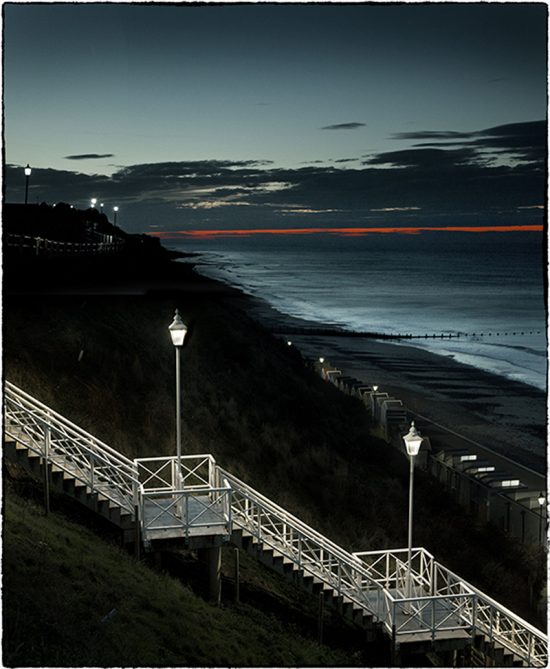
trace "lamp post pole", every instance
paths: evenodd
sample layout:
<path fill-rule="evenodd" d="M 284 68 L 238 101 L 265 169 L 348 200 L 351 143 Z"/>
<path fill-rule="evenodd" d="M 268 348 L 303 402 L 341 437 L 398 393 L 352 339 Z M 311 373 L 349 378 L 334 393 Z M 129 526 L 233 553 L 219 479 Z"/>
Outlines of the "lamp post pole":
<path fill-rule="evenodd" d="M 29 204 L 28 203 L 28 196 L 29 180 L 32 170 L 29 165 L 28 163 L 24 169 L 25 177 L 26 177 L 25 192 L 25 205 Z"/>
<path fill-rule="evenodd" d="M 410 599 L 412 594 L 412 543 L 413 521 L 414 460 L 419 451 L 423 439 L 417 431 L 413 421 L 411 425 L 409 432 L 403 437 L 408 455 L 410 464 L 409 475 L 409 498 L 408 521 L 408 546 L 407 569 L 407 588 L 406 593 L 407 599 Z M 411 613 L 410 603 L 408 603 L 406 612 Z"/>
<path fill-rule="evenodd" d="M 116 228 L 117 224 L 117 216 L 119 209 L 118 205 L 113 207 L 114 215 L 114 225 Z"/>
<path fill-rule="evenodd" d="M 539 507 L 539 545 L 542 544 L 542 533 L 543 507 L 545 503 L 546 499 L 544 493 L 540 492 L 538 499 Z"/>
<path fill-rule="evenodd" d="M 169 328 L 169 330 L 176 354 L 176 475 L 174 478 L 174 487 L 179 490 L 181 477 L 181 355 L 180 355 L 187 331 L 187 329 L 181 318 L 176 308 L 174 319 Z"/>

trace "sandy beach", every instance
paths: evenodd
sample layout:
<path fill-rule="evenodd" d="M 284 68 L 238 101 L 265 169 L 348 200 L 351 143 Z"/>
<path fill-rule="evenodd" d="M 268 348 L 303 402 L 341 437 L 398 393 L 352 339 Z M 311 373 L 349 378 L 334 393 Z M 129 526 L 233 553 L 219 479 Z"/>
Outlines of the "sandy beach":
<path fill-rule="evenodd" d="M 449 357 L 437 355 L 415 347 L 365 338 L 316 336 L 288 335 L 304 357 L 316 359 L 322 356 L 345 374 L 369 384 L 377 384 L 380 391 L 401 400 L 424 430 L 425 436 L 430 436 L 429 422 L 415 417 L 419 414 L 487 447 L 541 474 L 546 474 L 546 398 L 544 393 L 536 388 L 458 362 Z M 285 326 L 289 328 L 312 325 L 277 312 L 261 299 L 249 298 L 245 301 L 249 314 L 267 327 L 284 332 Z M 455 446 L 457 439 L 448 439 L 438 430 L 438 443 L 452 441 Z"/>
<path fill-rule="evenodd" d="M 419 414 L 542 474 L 546 473 L 546 446 L 547 406 L 545 394 L 537 388 L 499 376 L 413 346 L 365 338 L 288 335 L 305 358 L 317 359 L 321 356 L 344 373 L 370 384 L 377 384 L 380 390 L 402 401 L 427 437 L 432 436 L 427 421 L 415 418 Z M 267 328 L 284 334 L 285 328 L 311 327 L 312 323 L 283 314 L 258 297 L 251 297 L 229 284 L 200 275 L 194 268 L 194 256 L 188 256 L 179 261 L 153 267 L 147 272 L 120 272 L 100 282 L 101 274 L 90 284 L 77 273 L 73 282 L 68 286 L 63 275 L 60 281 L 38 286 L 33 282 L 29 287 L 23 282 L 6 286 L 8 293 L 44 292 L 61 294 L 84 293 L 115 295 L 165 294 L 176 293 L 220 295 L 220 299 L 229 300 L 244 313 Z M 438 439 L 446 444 L 450 441 L 439 432 Z"/>

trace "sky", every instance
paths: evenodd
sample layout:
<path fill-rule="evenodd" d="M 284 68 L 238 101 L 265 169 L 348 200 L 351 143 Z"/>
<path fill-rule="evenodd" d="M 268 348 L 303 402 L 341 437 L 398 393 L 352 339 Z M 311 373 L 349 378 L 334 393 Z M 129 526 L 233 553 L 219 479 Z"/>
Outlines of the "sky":
<path fill-rule="evenodd" d="M 4 197 L 7 202 L 24 201 L 24 166 L 30 163 L 29 202 L 67 202 L 83 209 L 96 196 L 108 214 L 118 205 L 120 225 L 129 232 L 157 232 L 196 229 L 402 225 L 532 224 L 542 222 L 546 197 L 547 13 L 546 3 L 332 4 L 169 4 L 90 3 L 57 4 L 8 2 L 3 4 Z"/>

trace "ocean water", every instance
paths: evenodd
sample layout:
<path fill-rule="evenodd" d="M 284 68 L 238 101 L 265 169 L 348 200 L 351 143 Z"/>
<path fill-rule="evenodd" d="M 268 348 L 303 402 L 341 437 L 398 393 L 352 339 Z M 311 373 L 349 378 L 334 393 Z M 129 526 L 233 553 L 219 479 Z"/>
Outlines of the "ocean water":
<path fill-rule="evenodd" d="M 403 343 L 424 348 L 460 361 L 545 390 L 547 353 L 545 288 L 546 282 L 546 260 L 542 234 L 535 232 L 483 233 L 431 232 L 418 235 L 386 234 L 351 237 L 328 235 L 291 235 L 189 239 L 171 247 L 201 254 L 195 265 L 199 272 L 239 287 L 249 294 L 263 298 L 282 313 L 303 318 L 322 325 L 333 324 L 345 329 L 395 334 L 430 335 L 429 339 L 412 339 Z M 432 339 L 431 335 L 461 334 L 460 339 Z"/>

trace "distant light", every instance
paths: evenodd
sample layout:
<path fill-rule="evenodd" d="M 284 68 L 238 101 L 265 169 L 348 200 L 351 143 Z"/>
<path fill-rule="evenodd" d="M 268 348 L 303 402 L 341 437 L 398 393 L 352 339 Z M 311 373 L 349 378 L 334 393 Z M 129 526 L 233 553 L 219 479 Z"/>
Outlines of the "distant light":
<path fill-rule="evenodd" d="M 325 358 L 321 357 L 320 356 L 319 361 L 322 365 L 323 364 L 325 360 L 323 359 Z"/>
<path fill-rule="evenodd" d="M 118 206 L 114 206 L 113 209 L 116 213 L 117 212 L 119 211 L 119 207 Z"/>
<path fill-rule="evenodd" d="M 91 205 L 94 209 L 97 202 L 97 199 L 96 198 L 92 198 L 91 201 Z"/>
<path fill-rule="evenodd" d="M 24 169 L 24 172 L 27 177 L 30 177 L 32 170 L 28 163 Z"/>
<path fill-rule="evenodd" d="M 288 342 L 287 340 L 287 345 L 290 346 L 292 346 L 292 342 L 289 340 Z"/>

